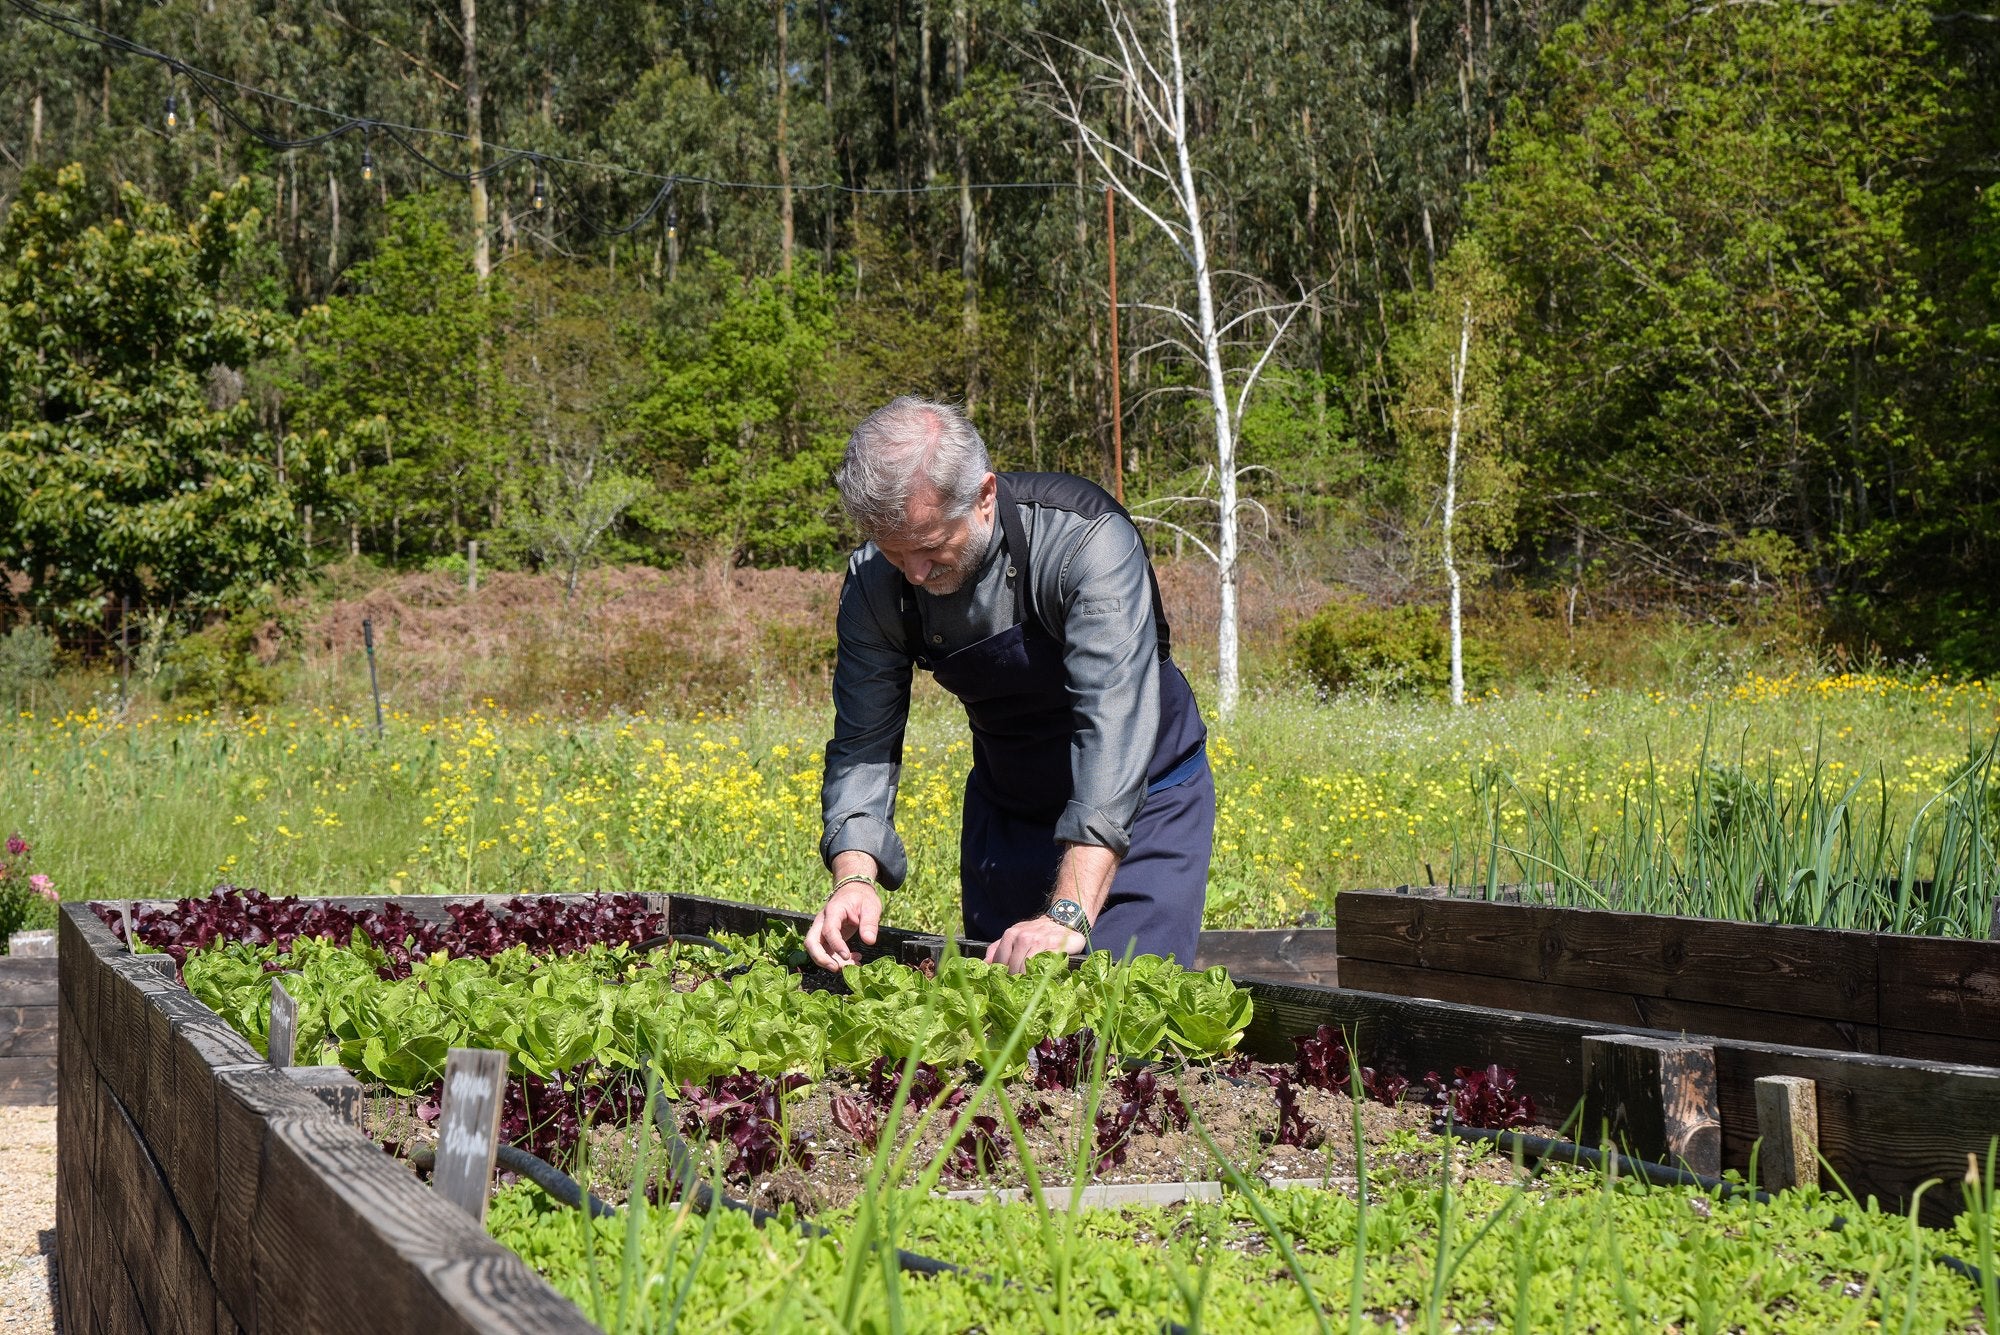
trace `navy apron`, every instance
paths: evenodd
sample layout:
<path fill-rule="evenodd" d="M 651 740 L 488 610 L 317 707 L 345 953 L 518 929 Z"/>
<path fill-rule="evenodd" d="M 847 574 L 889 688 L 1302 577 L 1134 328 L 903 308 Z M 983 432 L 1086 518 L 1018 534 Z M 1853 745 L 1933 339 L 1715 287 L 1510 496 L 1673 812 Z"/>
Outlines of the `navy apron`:
<path fill-rule="evenodd" d="M 966 707 L 972 733 L 973 762 L 964 797 L 960 870 L 966 936 L 987 942 L 1046 910 L 1063 850 L 1053 831 L 1072 793 L 1071 750 L 1076 729 L 1061 645 L 1027 609 L 1029 552 L 1017 505 L 1025 500 L 1087 515 L 1124 511 L 1101 487 L 1061 474 L 1001 474 L 995 503 L 1006 542 L 1007 580 L 1015 601 L 1013 626 L 935 661 L 926 656 L 914 597 L 905 582 L 901 607 L 914 659 Z M 1092 949 L 1169 956 L 1192 968 L 1204 908 L 1215 818 L 1215 790 L 1204 747 L 1205 731 L 1188 681 L 1169 657 L 1170 638 L 1154 581 L 1153 596 L 1159 639 L 1159 726 L 1145 796 L 1104 906 L 1092 927 Z"/>

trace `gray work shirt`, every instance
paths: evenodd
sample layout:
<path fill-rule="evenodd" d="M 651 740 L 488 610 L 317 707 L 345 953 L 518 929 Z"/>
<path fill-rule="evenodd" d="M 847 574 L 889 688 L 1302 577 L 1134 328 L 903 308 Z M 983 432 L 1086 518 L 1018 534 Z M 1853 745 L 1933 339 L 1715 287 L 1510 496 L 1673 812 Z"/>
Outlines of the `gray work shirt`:
<path fill-rule="evenodd" d="M 1124 858 L 1144 795 L 1159 726 L 1159 668 L 1147 556 L 1132 521 L 1116 513 L 1090 517 L 1038 503 L 1018 504 L 1032 559 L 1026 616 L 1034 616 L 1061 641 L 1073 714 L 1071 796 L 1052 833 L 1056 841 L 1103 846 Z M 829 864 L 837 853 L 860 850 L 876 858 L 884 885 L 894 889 L 908 876 L 907 854 L 892 822 L 914 667 L 898 602 L 903 583 L 899 573 L 871 542 L 852 554 L 837 616 L 838 656 L 833 685 L 836 730 L 825 751 L 822 856 Z M 1014 624 L 1014 599 L 1006 584 L 1004 527 L 996 518 L 983 566 L 958 592 L 941 596 L 915 591 L 927 656 L 935 660 L 1003 632 Z"/>

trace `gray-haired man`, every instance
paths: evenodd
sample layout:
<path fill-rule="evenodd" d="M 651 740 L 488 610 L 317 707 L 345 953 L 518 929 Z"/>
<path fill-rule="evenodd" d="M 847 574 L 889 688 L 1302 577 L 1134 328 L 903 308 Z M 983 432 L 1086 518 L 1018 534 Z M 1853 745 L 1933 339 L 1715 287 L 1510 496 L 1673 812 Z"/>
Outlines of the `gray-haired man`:
<path fill-rule="evenodd" d="M 882 912 L 881 888 L 901 885 L 908 863 L 892 819 L 914 666 L 924 668 L 965 705 L 974 738 L 965 797 L 959 872 L 966 934 L 993 942 L 985 957 L 1019 971 L 1034 953 L 1100 950 L 1171 955 L 1192 966 L 1212 848 L 1215 796 L 1204 748 L 1205 730 L 1186 679 L 1169 657 L 1169 635 L 1149 561 L 1129 516 L 1100 487 L 1064 474 L 994 474 L 977 430 L 951 406 L 903 396 L 872 415 L 854 431 L 837 479 L 843 505 L 868 541 L 851 558 L 839 608 L 835 731 L 825 753 L 822 854 L 834 878 L 832 893 L 806 933 L 807 952 L 825 968 L 854 963 L 850 937 L 873 943 Z"/>

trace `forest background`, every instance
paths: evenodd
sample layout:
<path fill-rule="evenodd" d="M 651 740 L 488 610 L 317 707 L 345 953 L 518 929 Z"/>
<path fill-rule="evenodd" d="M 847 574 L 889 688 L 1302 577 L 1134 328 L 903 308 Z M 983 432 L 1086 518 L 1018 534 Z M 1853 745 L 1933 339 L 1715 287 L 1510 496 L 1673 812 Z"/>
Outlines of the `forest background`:
<path fill-rule="evenodd" d="M 1091 82 L 1082 52 L 1107 47 L 1107 10 L 1094 4 L 906 0 L 272 5 L 241 0 L 95 0 L 54 10 L 12 0 L 0 20 L 0 540 L 13 619 L 77 656 L 159 662 L 204 624 L 218 663 L 183 676 L 255 703 L 230 655 L 270 658 L 284 600 L 317 573 L 357 597 L 388 572 L 462 580 L 471 542 L 485 572 L 553 572 L 566 604 L 592 565 L 835 570 L 849 545 L 829 481 L 851 423 L 897 392 L 962 400 L 1007 468 L 1061 468 L 1113 482 L 1104 184 L 1056 111 L 1067 84 L 1108 143 L 1149 152 L 1131 82 Z M 1247 618 L 1303 617 L 1329 590 L 1380 606 L 1438 604 L 1442 394 L 1460 327 L 1473 328 L 1457 550 L 1490 610 L 1530 607 L 1574 638 L 1578 615 L 1615 610 L 1777 626 L 1835 657 L 1914 658 L 1968 673 L 2000 664 L 1995 350 L 2000 348 L 2000 110 L 1994 17 L 1960 5 L 1513 1 L 1326 4 L 1204 0 L 1182 12 L 1193 164 L 1225 307 L 1297 307 L 1246 407 L 1240 440 L 1246 540 L 1269 598 Z M 1162 549 L 1191 558 L 1214 524 L 1214 434 L 1200 368 L 1176 347 L 1191 300 L 1187 260 L 1130 208 L 1118 220 L 1124 491 Z M 50 26 L 51 11 L 158 49 L 231 82 L 207 82 Z M 1252 321 L 1226 356 L 1240 375 L 1275 325 Z M 296 141 L 362 121 L 312 148 L 275 152 L 244 126 Z M 485 164 L 484 201 L 451 175 Z"/>

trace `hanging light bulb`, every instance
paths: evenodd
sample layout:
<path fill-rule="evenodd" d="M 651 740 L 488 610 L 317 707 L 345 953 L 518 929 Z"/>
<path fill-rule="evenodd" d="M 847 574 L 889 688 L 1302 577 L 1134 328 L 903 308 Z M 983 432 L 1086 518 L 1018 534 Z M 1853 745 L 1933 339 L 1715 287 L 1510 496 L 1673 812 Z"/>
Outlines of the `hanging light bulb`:
<path fill-rule="evenodd" d="M 364 143 L 362 158 L 362 175 L 364 182 L 372 181 L 374 177 L 374 166 L 371 149 Z"/>
<path fill-rule="evenodd" d="M 670 199 L 667 214 L 667 237 L 669 241 L 677 240 L 677 208 Z"/>
<path fill-rule="evenodd" d="M 171 91 L 166 97 L 165 106 L 165 125 L 171 131 L 178 127 L 177 98 Z"/>
<path fill-rule="evenodd" d="M 546 203 L 546 180 L 538 173 L 534 179 L 532 199 L 532 206 L 538 211 L 544 210 Z"/>

